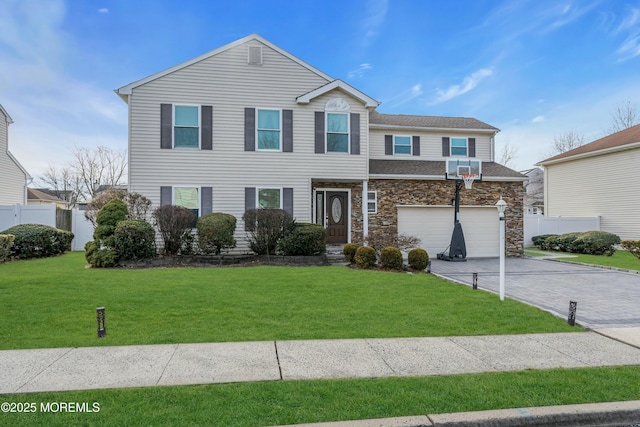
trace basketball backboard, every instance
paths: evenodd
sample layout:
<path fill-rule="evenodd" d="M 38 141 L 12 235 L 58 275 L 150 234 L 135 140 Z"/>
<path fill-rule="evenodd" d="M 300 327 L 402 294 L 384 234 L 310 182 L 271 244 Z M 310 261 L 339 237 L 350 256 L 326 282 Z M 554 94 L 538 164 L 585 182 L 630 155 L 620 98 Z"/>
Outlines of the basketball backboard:
<path fill-rule="evenodd" d="M 474 180 L 479 181 L 482 179 L 482 161 L 478 159 L 466 158 L 451 158 L 446 160 L 445 171 L 445 178 L 448 180 L 463 180 L 463 175 L 469 175 L 471 174 L 476 175 Z"/>

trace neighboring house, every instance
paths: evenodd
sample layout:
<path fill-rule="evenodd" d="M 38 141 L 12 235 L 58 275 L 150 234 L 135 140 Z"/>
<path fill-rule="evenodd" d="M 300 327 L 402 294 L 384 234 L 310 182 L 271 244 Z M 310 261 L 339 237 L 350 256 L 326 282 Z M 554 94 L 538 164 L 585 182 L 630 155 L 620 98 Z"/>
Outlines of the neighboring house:
<path fill-rule="evenodd" d="M 39 205 L 54 204 L 57 208 L 64 209 L 68 209 L 68 202 L 46 192 L 42 191 L 38 189 L 34 189 L 28 188 L 27 193 L 27 205 Z"/>
<path fill-rule="evenodd" d="M 18 161 L 10 152 L 8 148 L 8 126 L 14 122 L 4 108 L 0 104 L 0 205 L 17 204 L 27 204 L 27 185 L 31 181 L 31 177 Z"/>
<path fill-rule="evenodd" d="M 345 82 L 331 77 L 255 34 L 115 90 L 129 106 L 129 190 L 149 197 L 156 206 L 171 204 L 184 206 L 201 215 L 214 211 L 232 214 L 239 220 L 236 235 L 240 250 L 246 250 L 243 215 L 246 210 L 258 207 L 283 208 L 301 222 L 315 222 L 327 228 L 328 243 L 362 242 L 369 233 L 416 234 L 432 257 L 448 247 L 453 227 L 455 182 L 445 180 L 445 159 L 471 157 L 482 161 L 482 181 L 461 192 L 461 216 L 469 257 L 498 256 L 499 221 L 495 204 L 501 195 L 509 205 L 507 220 L 508 233 L 507 252 L 512 255 L 523 254 L 523 175 L 494 162 L 496 128 L 473 118 L 391 115 L 375 112 L 380 103 Z"/>
<path fill-rule="evenodd" d="M 623 239 L 640 240 L 640 221 L 638 215 L 640 211 L 640 183 L 637 178 L 640 161 L 640 124 L 607 136 L 564 153 L 549 158 L 537 164 L 544 167 L 545 197 L 545 214 L 549 216 L 572 216 L 577 217 L 600 216 L 600 230 L 617 234 Z"/>
<path fill-rule="evenodd" d="M 524 210 L 526 214 L 544 214 L 544 173 L 542 169 L 538 168 L 532 168 L 519 172 L 528 177 L 528 181 L 525 185 Z"/>

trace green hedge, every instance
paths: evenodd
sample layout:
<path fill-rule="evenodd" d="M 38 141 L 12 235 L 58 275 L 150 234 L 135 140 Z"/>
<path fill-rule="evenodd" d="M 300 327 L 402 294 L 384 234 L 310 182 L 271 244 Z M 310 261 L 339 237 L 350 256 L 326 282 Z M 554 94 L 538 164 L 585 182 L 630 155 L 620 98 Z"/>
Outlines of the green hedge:
<path fill-rule="evenodd" d="M 421 248 L 415 248 L 410 251 L 408 255 L 408 262 L 410 267 L 417 270 L 421 271 L 426 269 L 428 265 L 429 261 L 429 257 L 427 251 Z"/>
<path fill-rule="evenodd" d="M 380 263 L 382 267 L 395 270 L 402 270 L 403 266 L 403 258 L 402 253 L 400 249 L 393 247 L 389 246 L 382 249 L 380 257 Z"/>
<path fill-rule="evenodd" d="M 283 255 L 296 256 L 304 256 L 319 255 L 326 252 L 326 229 L 320 225 L 309 223 L 295 223 L 295 225 L 283 238 L 279 240 L 277 247 L 277 251 Z"/>
<path fill-rule="evenodd" d="M 200 249 L 203 253 L 219 255 L 222 250 L 230 249 L 236 247 L 236 241 L 234 237 L 237 221 L 234 215 L 216 212 L 205 215 L 199 218 L 197 222 L 198 244 Z"/>
<path fill-rule="evenodd" d="M 8 260 L 11 254 L 11 249 L 15 236 L 11 234 L 0 234 L 0 263 L 4 262 Z"/>
<path fill-rule="evenodd" d="M 115 248 L 120 259 L 127 260 L 139 260 L 151 258 L 156 255 L 155 234 L 155 230 L 149 223 L 144 220 L 125 220 L 120 222 L 116 225 L 114 234 L 115 240 Z"/>
<path fill-rule="evenodd" d="M 58 255 L 70 250 L 70 246 L 74 236 L 71 232 L 40 224 L 22 224 L 11 227 L 0 234 L 10 234 L 14 235 L 14 240 L 11 249 L 11 256 L 22 259 L 37 258 L 53 256 Z"/>
<path fill-rule="evenodd" d="M 612 233 L 601 231 L 589 231 L 587 232 L 572 232 L 559 235 L 545 235 L 535 236 L 531 239 L 537 247 L 544 250 L 550 250 L 575 253 L 600 255 L 604 254 L 610 256 L 616 251 L 615 246 L 620 244 L 620 237 Z"/>

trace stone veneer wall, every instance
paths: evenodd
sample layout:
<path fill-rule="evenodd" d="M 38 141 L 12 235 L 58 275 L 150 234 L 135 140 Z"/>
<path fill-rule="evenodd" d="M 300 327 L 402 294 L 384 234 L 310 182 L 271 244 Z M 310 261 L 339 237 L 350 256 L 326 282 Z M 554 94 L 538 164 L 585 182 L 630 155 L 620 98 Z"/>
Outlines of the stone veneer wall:
<path fill-rule="evenodd" d="M 350 205 L 351 211 L 351 242 L 363 242 L 363 226 L 362 203 L 362 183 L 345 183 L 323 182 L 314 182 L 312 184 L 314 188 L 333 189 L 350 189 L 351 193 Z M 315 205 L 313 199 L 311 202 L 311 206 Z"/>
<path fill-rule="evenodd" d="M 378 214 L 369 214 L 369 233 L 379 230 L 385 233 L 397 234 L 397 205 L 450 205 L 455 195 L 455 185 L 453 181 L 407 180 L 387 180 L 369 180 L 368 191 L 377 191 Z M 460 205 L 494 206 L 501 196 L 508 205 L 506 213 L 506 256 L 522 256 L 524 251 L 523 222 L 523 199 L 525 190 L 522 182 L 495 182 L 484 181 L 474 182 L 472 190 L 467 190 L 463 187 L 460 193 Z M 359 215 L 360 235 L 362 235 L 362 215 L 359 205 L 356 210 L 352 208 L 352 215 Z M 361 184 L 356 192 L 352 191 L 352 199 L 356 196 L 361 198 Z M 352 226 L 352 231 L 356 228 Z"/>

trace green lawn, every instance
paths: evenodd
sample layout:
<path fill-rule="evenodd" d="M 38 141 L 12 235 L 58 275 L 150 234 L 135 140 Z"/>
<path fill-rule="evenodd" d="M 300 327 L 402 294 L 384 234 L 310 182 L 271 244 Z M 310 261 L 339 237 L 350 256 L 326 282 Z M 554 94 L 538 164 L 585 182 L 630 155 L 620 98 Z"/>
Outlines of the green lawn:
<path fill-rule="evenodd" d="M 83 253 L 71 253 L 60 257 L 0 264 L 0 349 L 41 348 L 52 347 L 235 341 L 472 335 L 576 331 L 564 322 L 547 313 L 512 300 L 501 303 L 495 295 L 446 282 L 431 275 L 354 270 L 343 267 L 273 267 L 185 268 L 132 270 L 86 269 Z M 107 338 L 97 339 L 95 308 L 106 306 Z"/>
<path fill-rule="evenodd" d="M 629 252 L 625 250 L 617 250 L 612 256 L 600 255 L 588 255 L 562 252 L 544 251 L 534 248 L 528 248 L 524 250 L 526 255 L 535 256 L 544 256 L 550 254 L 552 254 L 565 261 L 583 263 L 630 270 L 640 271 L 640 260 L 634 256 Z M 562 257 L 562 255 L 566 255 L 566 257 Z"/>
<path fill-rule="evenodd" d="M 349 380 L 291 381 L 129 389 L 99 390 L 80 392 L 41 393 L 0 396 L 3 402 L 35 403 L 39 411 L 32 414 L 0 413 L 0 425 L 23 426 L 45 425 L 50 426 L 88 425 L 101 426 L 259 426 L 414 415 L 495 409 L 640 399 L 640 367 L 619 367 L 498 373 L 412 378 L 390 378 Z M 51 402 L 86 402 L 90 408 L 95 401 L 101 410 L 96 413 L 41 413 L 39 404 Z"/>

